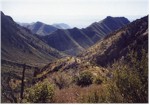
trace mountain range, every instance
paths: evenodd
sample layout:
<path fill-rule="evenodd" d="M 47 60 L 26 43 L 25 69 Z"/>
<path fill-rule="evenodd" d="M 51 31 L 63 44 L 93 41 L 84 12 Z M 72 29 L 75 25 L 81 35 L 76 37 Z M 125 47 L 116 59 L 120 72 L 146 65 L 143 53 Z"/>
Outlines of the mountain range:
<path fill-rule="evenodd" d="M 1 12 L 2 30 L 1 29 L 2 34 L 1 39 L 2 40 L 1 45 L 2 45 L 1 49 L 2 59 L 4 60 L 13 61 L 21 63 L 32 64 L 45 64 L 45 62 L 48 62 L 61 57 L 64 55 L 55 49 L 51 47 L 42 41 L 37 35 L 33 35 L 31 31 L 25 28 L 20 26 L 14 22 L 12 18 L 10 16 L 6 16 L 5 14 Z"/>
<path fill-rule="evenodd" d="M 107 34 L 112 32 L 116 30 L 129 23 L 128 19 L 127 19 L 123 17 L 110 17 L 110 16 L 99 22 L 96 22 L 84 29 L 73 28 L 71 29 L 57 29 L 52 26 L 39 22 L 34 23 L 36 24 L 29 25 L 30 28 L 28 29 L 15 23 L 12 18 L 1 13 L 2 27 L 2 59 L 4 60 L 13 61 L 17 62 L 24 63 L 28 62 L 29 64 L 34 62 L 35 63 L 43 62 L 42 63 L 51 61 L 69 54 L 70 55 L 76 55 L 84 51 L 88 48 L 93 45 L 98 41 L 107 36 Z M 40 34 L 39 27 L 42 33 L 43 33 L 46 28 L 46 27 L 50 27 L 46 30 L 51 31 L 51 26 L 55 31 L 50 34 L 45 36 L 35 34 L 38 32 Z"/>
<path fill-rule="evenodd" d="M 59 29 L 52 33 L 48 35 L 40 37 L 48 44 L 48 45 L 58 50 L 70 55 L 76 55 L 93 45 L 98 41 L 105 37 L 108 34 L 130 23 L 129 20 L 123 17 L 112 17 L 108 16 L 103 20 L 99 22 L 96 22 L 92 24 L 86 28 L 82 29 L 75 28 L 69 29 L 63 30 L 65 29 Z"/>
<path fill-rule="evenodd" d="M 38 35 L 43 36 L 47 35 L 57 30 L 58 29 L 68 29 L 71 27 L 69 25 L 62 23 L 54 24 L 50 25 L 37 21 L 37 22 L 29 24 L 30 23 L 17 23 L 20 25 L 30 30 L 31 30 L 31 32 Z"/>
<path fill-rule="evenodd" d="M 106 36 L 102 41 L 98 41 L 97 44 L 96 44 L 88 49 L 86 52 L 81 54 L 80 57 L 82 58 L 96 63 L 97 65 L 106 67 L 108 64 L 112 64 L 114 61 L 118 61 L 119 59 L 124 58 L 132 51 L 138 52 L 137 53 L 139 57 L 142 49 L 143 49 L 146 51 L 148 51 L 148 16 L 145 16 L 144 18 L 138 19 L 116 31 Z"/>
<path fill-rule="evenodd" d="M 80 72 L 85 71 L 89 71 L 93 73 L 98 75 L 99 74 L 106 77 L 109 73 L 110 71 L 106 68 L 110 65 L 113 65 L 114 62 L 119 61 L 122 59 L 127 59 L 129 54 L 133 51 L 137 52 L 136 53 L 140 60 L 141 58 L 141 53 L 142 49 L 146 51 L 147 54 L 148 52 L 148 16 L 146 16 L 133 22 L 121 28 L 116 31 L 111 33 L 104 38 L 104 39 L 99 41 L 94 45 L 89 48 L 84 52 L 75 57 L 66 57 L 56 61 L 50 63 L 37 72 L 37 77 L 40 81 L 46 78 L 51 78 L 55 73 L 59 72 L 66 72 L 70 73 L 72 74 L 68 74 L 72 76 L 79 73 Z M 39 75 L 40 73 L 40 77 Z"/>
<path fill-rule="evenodd" d="M 6 103 L 10 102 L 13 103 L 32 102 L 30 103 L 39 102 L 52 102 L 56 103 L 69 102 L 73 103 L 90 102 L 115 103 L 128 102 L 148 102 L 148 38 L 148 16 L 136 20 L 130 23 L 128 19 L 124 17 L 114 17 L 108 16 L 104 19 L 98 22 L 95 22 L 85 28 L 79 29 L 75 27 L 71 28 L 64 24 L 59 25 L 57 24 L 49 25 L 41 22 L 37 22 L 32 24 L 24 24 L 20 25 L 17 23 L 10 17 L 1 12 L 1 59 L 2 89 L 2 97 L 1 95 L 2 102 Z M 20 93 L 23 92 L 23 97 L 21 100 Z M 132 59 L 128 59 L 132 55 Z M 21 91 L 23 87 L 25 91 Z M 48 94 L 50 90 L 52 94 Z"/>

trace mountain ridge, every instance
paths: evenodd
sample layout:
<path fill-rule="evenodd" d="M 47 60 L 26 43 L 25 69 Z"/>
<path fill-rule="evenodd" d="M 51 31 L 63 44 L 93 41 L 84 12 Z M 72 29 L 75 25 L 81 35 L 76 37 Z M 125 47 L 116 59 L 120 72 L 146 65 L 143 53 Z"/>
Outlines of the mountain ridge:
<path fill-rule="evenodd" d="M 148 51 L 148 16 L 143 17 L 134 21 L 130 24 L 129 24 L 114 32 L 105 37 L 102 41 L 100 41 L 95 45 L 90 48 L 82 55 L 85 58 L 83 59 L 87 59 L 91 61 L 95 61 L 98 65 L 105 66 L 109 65 L 107 64 L 111 64 L 115 61 L 113 60 L 117 60 L 124 56 L 125 57 L 129 52 L 133 50 L 139 53 L 142 48 L 146 51 Z M 118 48 L 115 47 L 118 46 Z M 98 52 L 93 52 L 96 51 Z"/>
<path fill-rule="evenodd" d="M 19 23 L 18 21 L 18 24 L 32 31 L 34 35 L 35 34 L 36 34 L 40 36 L 45 36 L 57 30 L 58 29 L 69 29 L 70 27 L 70 26 L 64 23 L 59 23 L 50 25 L 39 21 L 31 23 Z"/>
<path fill-rule="evenodd" d="M 125 58 L 125 60 L 132 51 L 138 52 L 137 53 L 139 58 L 140 56 L 141 58 L 141 51 L 144 50 L 145 50 L 147 54 L 148 48 L 148 16 L 147 16 L 140 19 L 138 19 L 122 28 L 112 33 L 111 33 L 102 40 L 98 42 L 94 45 L 87 49 L 87 51 L 83 52 L 77 56 L 75 57 L 69 57 L 63 58 L 54 62 L 52 62 L 47 65 L 37 72 L 37 76 L 39 75 L 41 76 L 37 78 L 40 80 L 42 80 L 47 77 L 47 78 L 55 73 L 59 71 L 64 72 L 74 71 L 74 73 L 82 72 L 82 71 L 101 72 L 99 73 L 103 76 L 107 76 L 107 73 L 110 71 L 106 68 L 111 65 L 115 62 Z M 41 75 L 42 73 L 43 75 L 43 76 Z M 44 75 L 43 73 L 44 71 Z"/>
<path fill-rule="evenodd" d="M 57 28 L 51 25 L 49 25 L 38 21 L 34 23 L 26 26 L 25 27 L 32 31 L 34 33 L 42 36 L 45 35 L 49 34 L 57 30 Z"/>
<path fill-rule="evenodd" d="M 71 28 L 68 24 L 62 23 L 55 23 L 51 25 L 59 29 L 70 29 Z"/>
<path fill-rule="evenodd" d="M 45 43 L 43 41 L 39 39 L 37 35 L 33 35 L 30 30 L 27 29 L 16 24 L 10 16 L 5 16 L 4 13 L 1 12 L 2 30 L 2 37 L 1 35 L 2 40 L 1 45 L 2 43 L 2 59 L 16 61 L 16 62 L 29 63 L 35 63 L 33 62 L 44 64 L 44 62 L 48 62 L 61 57 L 64 55 L 62 54 L 58 51 L 53 48 L 50 47 Z"/>
<path fill-rule="evenodd" d="M 66 54 L 75 55 L 79 54 L 82 51 L 91 46 L 108 34 L 120 28 L 129 23 L 129 21 L 125 18 L 124 17 L 122 22 L 121 19 L 123 18 L 112 18 L 111 20 L 105 19 L 104 19 L 105 21 L 103 22 L 107 22 L 107 24 L 103 23 L 94 23 L 87 27 L 88 28 L 79 29 L 75 27 L 71 29 L 62 30 L 62 29 L 57 30 L 54 32 L 46 36 L 42 36 L 41 38 L 49 45 L 54 48 L 60 51 L 62 51 L 66 53 Z M 69 52 L 67 51 L 73 49 L 72 48 L 77 50 L 75 52 L 71 51 Z M 59 37 L 64 37 L 60 39 Z M 68 42 L 66 42 L 66 40 L 67 38 Z M 110 25 L 112 24 L 113 22 L 113 25 Z M 63 47 L 60 46 L 64 45 L 63 46 Z M 111 22 L 111 24 L 110 23 L 108 22 Z M 57 43 L 58 42 L 60 43 Z M 68 43 L 69 42 L 71 43 Z"/>

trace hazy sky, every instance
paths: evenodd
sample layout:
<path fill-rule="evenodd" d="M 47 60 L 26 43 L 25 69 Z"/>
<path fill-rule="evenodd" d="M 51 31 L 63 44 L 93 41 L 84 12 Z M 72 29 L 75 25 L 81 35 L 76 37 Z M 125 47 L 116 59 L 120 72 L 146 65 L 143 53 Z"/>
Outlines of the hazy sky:
<path fill-rule="evenodd" d="M 148 4 L 149 6 L 148 0 L 1 0 L 1 9 L 6 15 L 10 15 L 15 21 L 20 22 L 25 22 L 29 23 L 33 22 L 40 21 L 50 24 L 57 23 L 65 23 L 73 27 L 85 27 L 96 21 L 99 21 L 107 16 L 124 16 L 131 20 L 142 17 L 143 16 L 148 15 L 149 11 L 148 10 Z"/>

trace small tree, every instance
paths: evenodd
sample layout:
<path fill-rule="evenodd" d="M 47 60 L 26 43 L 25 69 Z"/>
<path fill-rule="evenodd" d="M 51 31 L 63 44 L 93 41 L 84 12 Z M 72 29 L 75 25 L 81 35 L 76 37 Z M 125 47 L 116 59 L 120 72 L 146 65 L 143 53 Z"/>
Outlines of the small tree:
<path fill-rule="evenodd" d="M 53 78 L 54 84 L 60 89 L 62 89 L 66 87 L 69 87 L 70 81 L 69 80 L 69 76 L 65 74 L 61 75 L 63 74 L 59 74 Z"/>
<path fill-rule="evenodd" d="M 77 85 L 84 87 L 84 86 L 88 86 L 88 85 L 92 84 L 93 78 L 93 76 L 91 72 L 85 71 L 83 72 L 82 72 L 78 75 L 80 76 L 75 77 L 74 80 Z"/>

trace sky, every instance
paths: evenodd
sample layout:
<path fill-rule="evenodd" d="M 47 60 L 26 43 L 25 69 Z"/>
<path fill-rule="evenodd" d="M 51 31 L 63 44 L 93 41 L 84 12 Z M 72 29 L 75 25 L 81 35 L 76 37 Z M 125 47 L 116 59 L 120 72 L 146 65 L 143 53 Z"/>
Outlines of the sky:
<path fill-rule="evenodd" d="M 99 21 L 103 19 L 108 16 L 118 17 L 119 16 L 123 16 L 127 18 L 131 21 L 144 16 L 148 15 L 149 11 L 149 1 L 147 0 L 1 0 L 1 4 L 0 8 L 4 13 L 5 14 L 10 16 L 15 20 L 13 21 L 24 23 L 30 23 L 34 22 L 39 21 L 49 24 L 58 23 L 65 23 L 73 27 L 83 28 L 86 27 L 94 22 Z"/>

